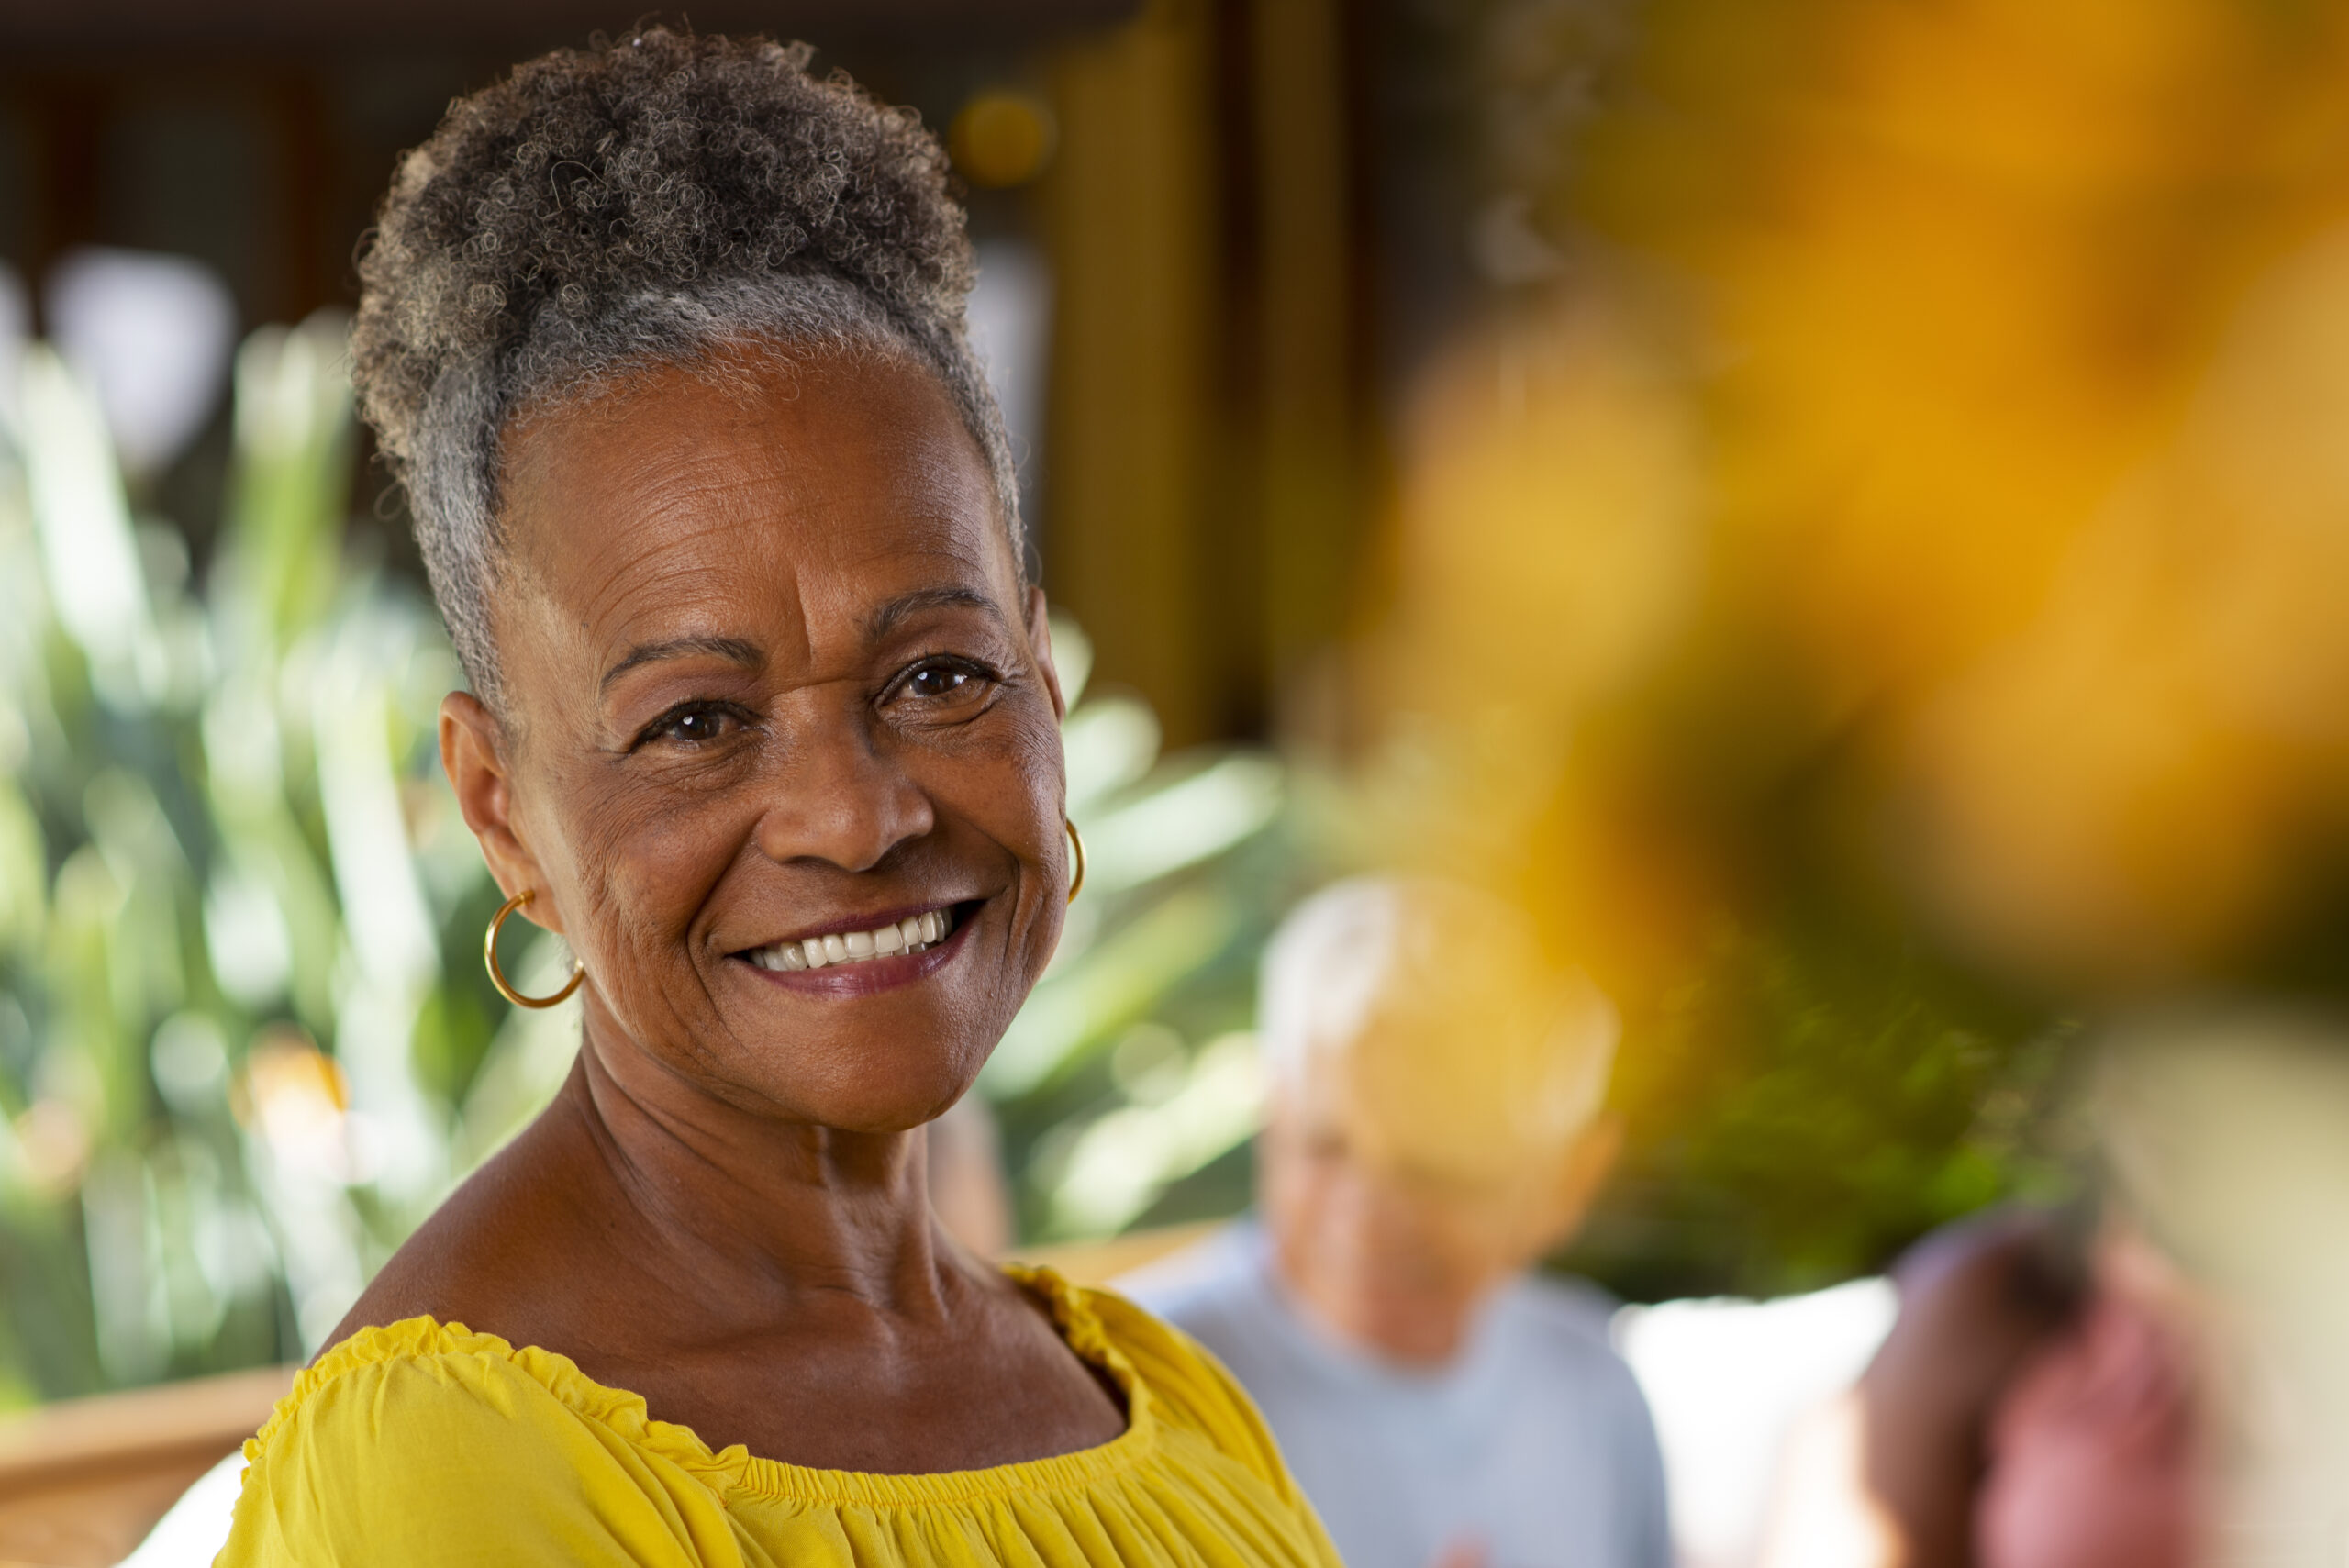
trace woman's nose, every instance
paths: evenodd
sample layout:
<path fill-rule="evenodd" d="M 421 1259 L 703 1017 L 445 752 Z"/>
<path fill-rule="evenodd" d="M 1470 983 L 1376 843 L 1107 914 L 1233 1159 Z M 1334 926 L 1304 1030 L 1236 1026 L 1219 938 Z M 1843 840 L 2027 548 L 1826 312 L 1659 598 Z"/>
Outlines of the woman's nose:
<path fill-rule="evenodd" d="M 880 746 L 867 726 L 843 715 L 799 730 L 763 773 L 759 786 L 768 797 L 753 838 L 762 852 L 778 862 L 814 858 L 855 873 L 872 869 L 899 843 L 926 835 L 935 823 L 930 797 L 897 762 Z"/>

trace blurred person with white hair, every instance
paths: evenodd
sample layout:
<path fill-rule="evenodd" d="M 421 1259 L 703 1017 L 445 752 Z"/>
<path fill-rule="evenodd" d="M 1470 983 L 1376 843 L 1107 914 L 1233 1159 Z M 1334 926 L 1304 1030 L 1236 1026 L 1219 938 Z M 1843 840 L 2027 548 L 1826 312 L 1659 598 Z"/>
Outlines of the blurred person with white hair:
<path fill-rule="evenodd" d="M 1552 970 L 1521 913 L 1488 895 L 1440 881 L 1378 877 L 1341 882 L 1301 905 L 1273 940 L 1264 964 L 1260 1021 L 1272 1092 L 1258 1153 L 1260 1214 L 1120 1284 L 1214 1351 L 1254 1397 L 1345 1560 L 1355 1568 L 1426 1568 L 1437 1562 L 1501 1568 L 1661 1568 L 1671 1561 L 1663 1466 L 1647 1404 L 1608 1336 L 1610 1303 L 1595 1287 L 1531 1271 L 1572 1234 L 1617 1151 L 1620 1129 L 1601 1109 L 1618 1030 L 1612 1007 L 1587 980 Z"/>

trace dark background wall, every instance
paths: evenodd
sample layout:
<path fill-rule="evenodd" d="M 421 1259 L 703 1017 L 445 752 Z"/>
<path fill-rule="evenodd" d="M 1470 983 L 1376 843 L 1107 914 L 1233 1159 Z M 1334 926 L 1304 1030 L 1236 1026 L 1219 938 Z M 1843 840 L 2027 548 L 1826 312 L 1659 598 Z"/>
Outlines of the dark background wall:
<path fill-rule="evenodd" d="M 1412 301 L 1406 350 L 1462 292 L 1441 174 L 1452 166 L 1442 61 L 1386 6 L 1309 0 L 722 0 L 678 11 L 698 28 L 794 35 L 941 130 L 977 93 L 1008 89 L 1033 95 L 1057 122 L 1056 151 L 1033 181 L 969 193 L 975 238 L 1022 239 L 1043 257 L 1052 282 L 1049 372 L 1028 485 L 1048 589 L 1093 631 L 1102 679 L 1140 689 L 1158 707 L 1172 743 L 1267 734 L 1286 692 L 1342 628 L 1375 514 L 1377 406 L 1397 366 L 1379 346 L 1386 301 Z M 527 54 L 662 15 L 580 0 L 105 0 L 70 6 L 0 4 L 0 255 L 34 295 L 55 260 L 80 245 L 120 246 L 195 256 L 228 280 L 245 328 L 353 302 L 352 255 L 399 151 L 426 137 L 448 101 Z M 187 529 L 199 571 L 215 525 L 226 426 L 217 422 L 141 499 Z M 362 457 L 353 511 L 395 568 L 414 567 L 397 500 Z M 1373 169 L 1399 153 L 1419 172 L 1389 193 Z"/>

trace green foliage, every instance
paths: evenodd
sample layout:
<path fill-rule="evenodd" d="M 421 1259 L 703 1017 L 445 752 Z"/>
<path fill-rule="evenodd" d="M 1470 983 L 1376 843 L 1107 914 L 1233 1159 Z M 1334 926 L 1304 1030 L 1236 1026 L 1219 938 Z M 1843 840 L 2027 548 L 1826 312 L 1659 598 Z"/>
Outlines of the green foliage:
<path fill-rule="evenodd" d="M 1245 1146 L 1263 1097 L 1252 1040 L 1255 957 L 1277 912 L 1296 895 L 1300 859 L 1277 826 L 1286 801 L 1285 773 L 1270 758 L 1241 749 L 1159 759 L 1155 717 L 1134 697 L 1112 695 L 1083 700 L 1090 650 L 1074 626 L 1056 625 L 1053 640 L 1072 705 L 1065 728 L 1070 810 L 1088 846 L 1088 875 L 1052 964 L 981 1077 L 980 1087 L 998 1114 L 1023 1235 L 1056 1241 L 1110 1234 L 1152 1218 L 1169 1196 Z M 1211 1207 L 1227 1213 L 1245 1200 L 1244 1188 L 1224 1188 Z"/>
<path fill-rule="evenodd" d="M 134 517 L 93 398 L 46 349 L 29 351 L 18 427 L 0 438 L 0 1381 L 49 1397 L 301 1354 L 338 1318 L 352 1290 L 449 1180 L 450 1126 L 490 1031 L 469 926 L 484 878 L 432 764 L 434 709 L 457 673 L 428 605 L 345 555 L 352 435 L 340 321 L 257 332 L 237 358 L 235 449 L 220 552 L 200 585 L 170 524 Z"/>
<path fill-rule="evenodd" d="M 1898 932 L 1841 910 L 1798 905 L 1753 928 L 1723 925 L 1684 990 L 1629 1033 L 1616 1074 L 1615 1099 L 1630 1127 L 1624 1167 L 1565 1261 L 1633 1299 L 1720 1294 L 1767 1296 L 1816 1288 L 1884 1267 L 1900 1250 L 1932 1228 L 1996 1202 L 2066 1196 L 2072 1181 L 2048 1107 L 2062 1103 L 2072 1029 L 1976 985 Z"/>

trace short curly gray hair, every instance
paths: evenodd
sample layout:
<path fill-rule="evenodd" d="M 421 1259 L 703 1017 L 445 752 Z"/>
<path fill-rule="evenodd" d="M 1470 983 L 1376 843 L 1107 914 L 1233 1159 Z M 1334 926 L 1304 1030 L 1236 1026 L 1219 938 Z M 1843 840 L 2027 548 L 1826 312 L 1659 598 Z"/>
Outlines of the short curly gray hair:
<path fill-rule="evenodd" d="M 911 111 L 885 107 L 842 75 L 811 76 L 808 47 L 652 29 L 544 55 L 453 105 L 430 139 L 404 158 L 359 265 L 363 292 L 351 339 L 359 403 L 409 502 L 432 587 L 474 690 L 495 707 L 500 693 L 487 601 L 500 567 L 497 489 L 501 438 L 518 414 L 592 392 L 650 362 L 720 370 L 730 348 L 759 340 L 910 355 L 939 375 L 987 462 L 1014 555 L 1024 566 L 1016 474 L 1001 417 L 965 331 L 964 307 L 976 271 L 941 150 Z"/>

